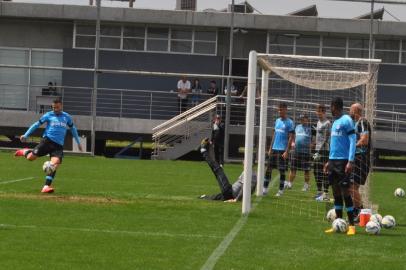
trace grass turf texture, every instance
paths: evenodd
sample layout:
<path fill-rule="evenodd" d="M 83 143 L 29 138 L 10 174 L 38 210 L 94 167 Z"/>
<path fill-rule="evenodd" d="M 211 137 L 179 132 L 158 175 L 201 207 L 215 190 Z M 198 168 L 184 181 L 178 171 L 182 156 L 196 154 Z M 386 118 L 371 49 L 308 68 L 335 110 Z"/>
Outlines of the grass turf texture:
<path fill-rule="evenodd" d="M 66 156 L 55 180 L 56 193 L 52 195 L 39 194 L 44 178 L 41 168 L 44 158 L 33 162 L 12 158 L 10 153 L 0 153 L 0 250 L 1 269 L 132 269 L 199 269 L 232 228 L 240 217 L 240 205 L 206 201 L 195 199 L 199 195 L 219 192 L 215 180 L 207 165 L 201 162 L 126 160 Z M 312 181 L 312 193 L 301 193 L 303 178 L 299 176 L 293 190 L 288 190 L 280 200 L 272 196 L 276 191 L 277 183 L 269 196 L 262 199 L 249 217 L 247 222 L 216 265 L 215 269 L 335 269 L 342 267 L 349 269 L 405 269 L 406 227 L 406 199 L 393 197 L 394 188 L 406 186 L 406 174 L 388 173 L 374 173 L 371 199 L 378 204 L 381 215 L 392 214 L 399 225 L 393 230 L 382 229 L 380 236 L 368 236 L 358 227 L 358 234 L 353 237 L 338 234 L 326 235 L 322 231 L 330 225 L 323 219 L 326 204 L 310 201 L 315 187 Z M 234 180 L 242 170 L 240 165 L 226 165 L 226 173 Z M 5 184 L 1 183 L 30 177 L 34 179 Z"/>

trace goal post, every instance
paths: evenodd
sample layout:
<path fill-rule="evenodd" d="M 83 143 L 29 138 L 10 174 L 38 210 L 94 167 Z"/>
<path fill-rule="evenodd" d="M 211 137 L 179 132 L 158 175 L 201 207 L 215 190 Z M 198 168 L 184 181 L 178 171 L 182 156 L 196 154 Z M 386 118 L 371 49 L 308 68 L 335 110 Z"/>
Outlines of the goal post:
<path fill-rule="evenodd" d="M 337 96 L 344 98 L 344 103 L 346 107 L 356 102 L 361 103 L 365 108 L 364 115 L 370 123 L 373 130 L 376 101 L 376 90 L 378 67 L 381 61 L 377 59 L 365 59 L 330 57 L 272 54 L 262 54 L 251 51 L 249 55 L 247 101 L 245 136 L 244 171 L 244 180 L 242 214 L 249 214 L 251 207 L 251 182 L 253 166 L 253 150 L 255 115 L 255 96 L 257 84 L 258 68 L 262 75 L 261 80 L 261 101 L 259 118 L 258 151 L 257 185 L 256 196 L 262 196 L 263 188 L 263 182 L 266 166 L 265 161 L 267 130 L 267 124 L 272 125 L 271 119 L 268 115 L 279 101 L 289 102 L 294 105 L 293 110 L 295 116 L 297 112 L 311 112 L 319 104 L 329 105 L 332 98 Z M 369 201 L 369 180 L 363 189 L 363 199 Z"/>

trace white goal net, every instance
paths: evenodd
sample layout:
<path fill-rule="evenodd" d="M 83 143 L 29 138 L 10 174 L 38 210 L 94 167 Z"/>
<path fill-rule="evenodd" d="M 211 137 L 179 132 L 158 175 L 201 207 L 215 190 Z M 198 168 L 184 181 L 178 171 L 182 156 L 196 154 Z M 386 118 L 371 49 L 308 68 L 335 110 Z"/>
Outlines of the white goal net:
<path fill-rule="evenodd" d="M 376 88 L 378 68 L 380 60 L 325 57 L 291 55 L 259 54 L 251 51 L 249 61 L 248 88 L 247 104 L 245 150 L 244 170 L 246 179 L 251 179 L 253 159 L 254 131 L 254 122 L 259 123 L 258 162 L 258 175 L 257 195 L 261 195 L 266 164 L 265 159 L 265 153 L 267 149 L 266 138 L 271 135 L 266 133 L 266 127 L 273 127 L 274 121 L 278 117 L 277 106 L 282 102 L 288 105 L 288 116 L 296 123 L 300 122 L 299 115 L 305 115 L 309 117 L 309 121 L 313 126 L 317 121 L 316 110 L 319 105 L 325 105 L 328 117 L 331 121 L 330 106 L 331 100 L 336 97 L 341 97 L 344 102 L 344 112 L 348 113 L 350 104 L 359 103 L 364 107 L 364 115 L 373 130 L 376 96 Z M 261 104 L 259 118 L 255 122 L 255 90 L 257 86 L 258 66 L 262 74 L 261 89 Z M 242 213 L 248 213 L 251 205 L 251 195 L 246 191 L 250 190 L 250 181 L 245 181 Z M 371 206 L 369 200 L 369 180 L 361 192 L 365 206 Z"/>

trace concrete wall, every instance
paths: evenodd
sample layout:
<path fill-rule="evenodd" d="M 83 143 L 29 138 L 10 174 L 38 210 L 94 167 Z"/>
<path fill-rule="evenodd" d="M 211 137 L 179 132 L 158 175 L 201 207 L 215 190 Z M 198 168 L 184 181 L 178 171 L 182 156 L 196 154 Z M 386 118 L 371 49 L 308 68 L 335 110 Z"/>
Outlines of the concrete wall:
<path fill-rule="evenodd" d="M 241 28 L 298 31 L 357 34 L 369 34 L 369 20 L 337 19 L 310 17 L 290 16 L 261 15 L 252 14 L 235 14 L 235 26 Z M 103 7 L 101 13 L 102 21 L 121 22 L 156 23 L 171 25 L 183 25 L 217 27 L 229 27 L 231 15 L 229 13 L 207 12 L 177 11 L 121 8 L 109 8 Z M 52 19 L 57 18 L 61 20 L 96 20 L 96 7 L 87 6 L 40 4 L 5 2 L 0 2 L 0 17 L 12 17 L 46 19 Z M 378 21 L 375 28 L 375 34 L 384 35 L 395 35 L 406 36 L 406 22 L 400 22 Z"/>
<path fill-rule="evenodd" d="M 36 20 L 14 19 L 10 19 L 0 18 L 0 46 L 7 47 L 16 47 L 39 48 L 47 48 L 54 49 L 71 48 L 72 46 L 73 32 L 73 22 L 67 22 L 51 20 L 44 21 Z"/>

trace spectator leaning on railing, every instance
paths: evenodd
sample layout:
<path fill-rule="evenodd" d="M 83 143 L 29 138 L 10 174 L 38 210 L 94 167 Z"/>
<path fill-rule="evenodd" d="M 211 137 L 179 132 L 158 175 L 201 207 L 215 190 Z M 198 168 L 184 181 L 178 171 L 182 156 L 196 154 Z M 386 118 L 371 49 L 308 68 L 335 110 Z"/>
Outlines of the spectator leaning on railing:
<path fill-rule="evenodd" d="M 180 110 L 180 114 L 181 113 L 187 110 L 188 96 L 189 93 L 191 89 L 191 84 L 189 80 L 187 80 L 186 76 L 182 76 L 182 78 L 178 81 L 177 85 L 178 97 L 178 106 Z"/>
<path fill-rule="evenodd" d="M 213 96 L 213 97 L 219 94 L 219 90 L 217 86 L 216 81 L 212 80 L 211 82 L 210 80 L 210 85 L 208 89 L 207 88 L 207 93 Z"/>

